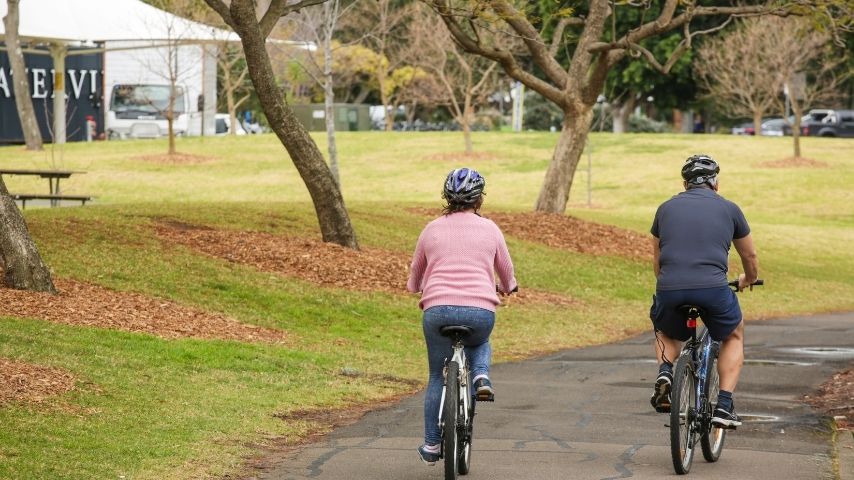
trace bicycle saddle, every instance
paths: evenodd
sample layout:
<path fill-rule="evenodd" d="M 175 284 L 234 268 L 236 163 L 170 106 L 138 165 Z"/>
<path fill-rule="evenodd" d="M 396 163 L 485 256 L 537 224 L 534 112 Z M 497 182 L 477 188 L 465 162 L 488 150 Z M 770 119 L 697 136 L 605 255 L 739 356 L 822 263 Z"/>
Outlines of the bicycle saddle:
<path fill-rule="evenodd" d="M 700 316 L 702 318 L 706 311 L 702 308 L 694 305 L 688 304 L 684 304 L 677 307 L 678 310 L 688 316 L 691 310 L 692 309 L 696 309 Z"/>
<path fill-rule="evenodd" d="M 469 327 L 465 326 L 457 325 L 452 325 L 448 326 L 440 327 L 440 335 L 447 337 L 454 337 L 458 336 L 461 338 L 465 337 L 473 333 L 473 329 Z"/>

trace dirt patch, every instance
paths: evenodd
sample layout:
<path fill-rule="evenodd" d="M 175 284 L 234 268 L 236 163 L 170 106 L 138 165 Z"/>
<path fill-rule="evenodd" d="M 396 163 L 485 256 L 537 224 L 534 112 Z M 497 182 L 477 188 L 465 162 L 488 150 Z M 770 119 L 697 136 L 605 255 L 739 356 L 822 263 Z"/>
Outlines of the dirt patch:
<path fill-rule="evenodd" d="M 850 430 L 854 429 L 854 367 L 837 373 L 819 387 L 817 392 L 813 395 L 805 396 L 805 400 L 811 405 L 829 416 L 836 418 L 838 428 Z"/>
<path fill-rule="evenodd" d="M 611 255 L 646 261 L 651 259 L 651 249 L 648 236 L 631 230 L 587 221 L 565 215 L 538 213 L 483 213 L 485 217 L 494 221 L 504 233 L 525 240 L 544 244 L 553 247 L 591 255 Z M 441 214 L 439 209 L 413 208 L 408 211 L 422 215 L 437 216 Z"/>
<path fill-rule="evenodd" d="M 379 400 L 343 406 L 336 408 L 322 408 L 300 409 L 274 414 L 276 418 L 289 422 L 304 423 L 307 427 L 305 434 L 292 437 L 269 438 L 264 445 L 253 445 L 253 450 L 257 451 L 256 455 L 246 461 L 242 469 L 232 476 L 225 477 L 235 479 L 256 478 L 258 474 L 267 472 L 287 461 L 288 453 L 301 446 L 314 443 L 335 429 L 353 424 L 361 419 L 367 413 L 391 407 L 420 390 L 422 382 L 381 375 L 371 380 L 401 384 L 407 387 L 404 391 Z"/>
<path fill-rule="evenodd" d="M 79 325 L 151 334 L 166 339 L 185 338 L 219 339 L 252 342 L 281 343 L 288 340 L 288 335 L 282 331 L 242 323 L 223 315 L 206 312 L 169 301 L 131 292 L 121 292 L 82 282 L 63 279 L 53 279 L 60 293 L 56 296 L 46 293 L 0 288 L 0 316 L 6 316 L 43 319 L 69 325 Z"/>
<path fill-rule="evenodd" d="M 308 281 L 320 285 L 358 291 L 380 291 L 397 294 L 406 294 L 405 286 L 408 278 L 408 268 L 412 258 L 407 253 L 379 248 L 363 247 L 358 251 L 312 239 L 276 235 L 260 232 L 218 230 L 174 221 L 162 221 L 155 226 L 158 237 L 168 242 L 180 244 L 209 255 L 236 263 L 250 265 L 258 269 Z M 506 305 L 520 304 L 545 303 L 556 305 L 575 305 L 578 301 L 559 294 L 523 288 L 522 293 L 504 301 Z"/>
<path fill-rule="evenodd" d="M 0 358 L 0 406 L 10 403 L 41 403 L 47 398 L 61 394 L 74 389 L 75 377 L 62 369 L 37 365 L 5 358 Z"/>
<path fill-rule="evenodd" d="M 132 157 L 133 160 L 140 160 L 153 163 L 175 165 L 192 165 L 209 163 L 217 160 L 216 157 L 205 156 L 181 153 L 174 154 L 165 154 L 141 155 Z"/>
<path fill-rule="evenodd" d="M 442 152 L 424 156 L 423 159 L 433 161 L 462 161 L 485 160 L 494 160 L 498 158 L 495 155 L 487 152 L 473 152 L 469 153 L 463 152 Z"/>
<path fill-rule="evenodd" d="M 825 162 L 819 161 L 812 159 L 801 157 L 788 157 L 783 159 L 759 163 L 759 167 L 772 168 L 826 168 L 830 166 Z"/>

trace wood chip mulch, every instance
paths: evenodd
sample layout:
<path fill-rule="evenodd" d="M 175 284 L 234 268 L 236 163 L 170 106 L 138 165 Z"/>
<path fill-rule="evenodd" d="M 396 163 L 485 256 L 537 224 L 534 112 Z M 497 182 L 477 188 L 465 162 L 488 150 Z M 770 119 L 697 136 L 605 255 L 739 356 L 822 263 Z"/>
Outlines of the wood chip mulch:
<path fill-rule="evenodd" d="M 630 230 L 608 225 L 591 222 L 568 216 L 557 214 L 535 213 L 495 213 L 491 212 L 482 214 L 496 223 L 504 233 L 524 240 L 541 243 L 551 247 L 587 254 L 617 256 L 646 261 L 651 259 L 651 250 L 649 236 Z M 410 212 L 437 217 L 440 213 L 439 209 L 413 208 Z"/>
<path fill-rule="evenodd" d="M 828 380 L 820 386 L 816 394 L 805 396 L 805 400 L 815 408 L 836 419 L 837 428 L 850 430 L 854 429 L 854 367 L 836 373 Z"/>
<path fill-rule="evenodd" d="M 151 334 L 166 339 L 186 338 L 219 339 L 252 342 L 281 343 L 288 340 L 288 335 L 283 331 L 246 324 L 219 314 L 206 312 L 169 301 L 131 292 L 121 292 L 82 282 L 65 279 L 53 279 L 60 294 L 54 295 L 46 293 L 0 288 L 0 316 L 5 316 L 42 319 L 69 325 L 79 325 Z"/>
<path fill-rule="evenodd" d="M 813 159 L 801 157 L 788 157 L 783 159 L 759 163 L 759 167 L 772 168 L 825 168 L 829 166 L 826 162 L 818 161 Z"/>
<path fill-rule="evenodd" d="M 75 380 L 74 376 L 62 369 L 42 366 L 0 357 L 0 405 L 11 403 L 40 403 L 49 397 L 69 391 L 74 388 Z"/>
<path fill-rule="evenodd" d="M 325 286 L 357 291 L 380 291 L 404 295 L 411 258 L 409 253 L 379 248 L 363 247 L 358 251 L 314 239 L 286 236 L 260 232 L 220 230 L 173 221 L 159 221 L 154 227 L 157 234 L 164 241 L 185 246 L 208 255 L 239 264 L 249 265 L 263 271 L 271 272 Z M 578 301 L 555 293 L 526 289 L 520 295 L 511 297 L 509 304 L 545 303 L 555 305 L 575 305 Z"/>

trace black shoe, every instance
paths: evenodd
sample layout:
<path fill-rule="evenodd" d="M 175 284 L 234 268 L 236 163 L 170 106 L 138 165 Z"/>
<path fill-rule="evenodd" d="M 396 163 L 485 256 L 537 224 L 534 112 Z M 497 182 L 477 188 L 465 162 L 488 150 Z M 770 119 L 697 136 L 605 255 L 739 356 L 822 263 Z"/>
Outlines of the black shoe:
<path fill-rule="evenodd" d="M 671 408 L 671 401 L 672 373 L 665 371 L 660 372 L 654 387 L 654 392 L 650 399 L 650 403 L 658 413 L 669 413 Z"/>
<path fill-rule="evenodd" d="M 712 424 L 716 427 L 726 429 L 735 429 L 737 427 L 742 425 L 742 419 L 733 411 L 729 411 L 719 407 L 714 409 L 712 420 Z"/>
<path fill-rule="evenodd" d="M 477 401 L 494 401 L 494 391 L 491 384 L 490 379 L 482 377 L 475 381 L 473 387 L 474 391 L 474 395 Z"/>

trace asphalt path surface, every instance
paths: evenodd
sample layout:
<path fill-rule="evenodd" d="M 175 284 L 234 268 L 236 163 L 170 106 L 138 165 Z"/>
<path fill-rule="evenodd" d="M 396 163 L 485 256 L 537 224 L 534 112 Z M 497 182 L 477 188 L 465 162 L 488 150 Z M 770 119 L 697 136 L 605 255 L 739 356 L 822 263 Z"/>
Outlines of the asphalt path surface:
<path fill-rule="evenodd" d="M 494 366 L 491 376 L 496 389 L 496 404 L 478 404 L 471 472 L 466 479 L 656 479 L 675 475 L 670 458 L 668 416 L 655 413 L 648 403 L 657 367 L 652 357 L 652 332 L 619 343 L 562 352 L 542 358 Z M 827 420 L 803 402 L 803 395 L 811 392 L 833 373 L 854 363 L 854 314 L 836 314 L 751 322 L 746 327 L 746 363 L 735 397 L 736 410 L 747 420 L 743 426 L 728 435 L 721 459 L 716 463 L 705 463 L 698 445 L 690 475 L 701 479 L 832 479 L 830 428 Z M 276 466 L 257 477 L 290 480 L 313 479 L 367 480 L 376 479 L 443 479 L 442 465 L 426 466 L 419 461 L 416 450 L 423 436 L 423 395 L 418 395 L 385 410 L 370 413 L 356 424 L 336 430 L 316 444 L 308 445 L 274 462 Z"/>

